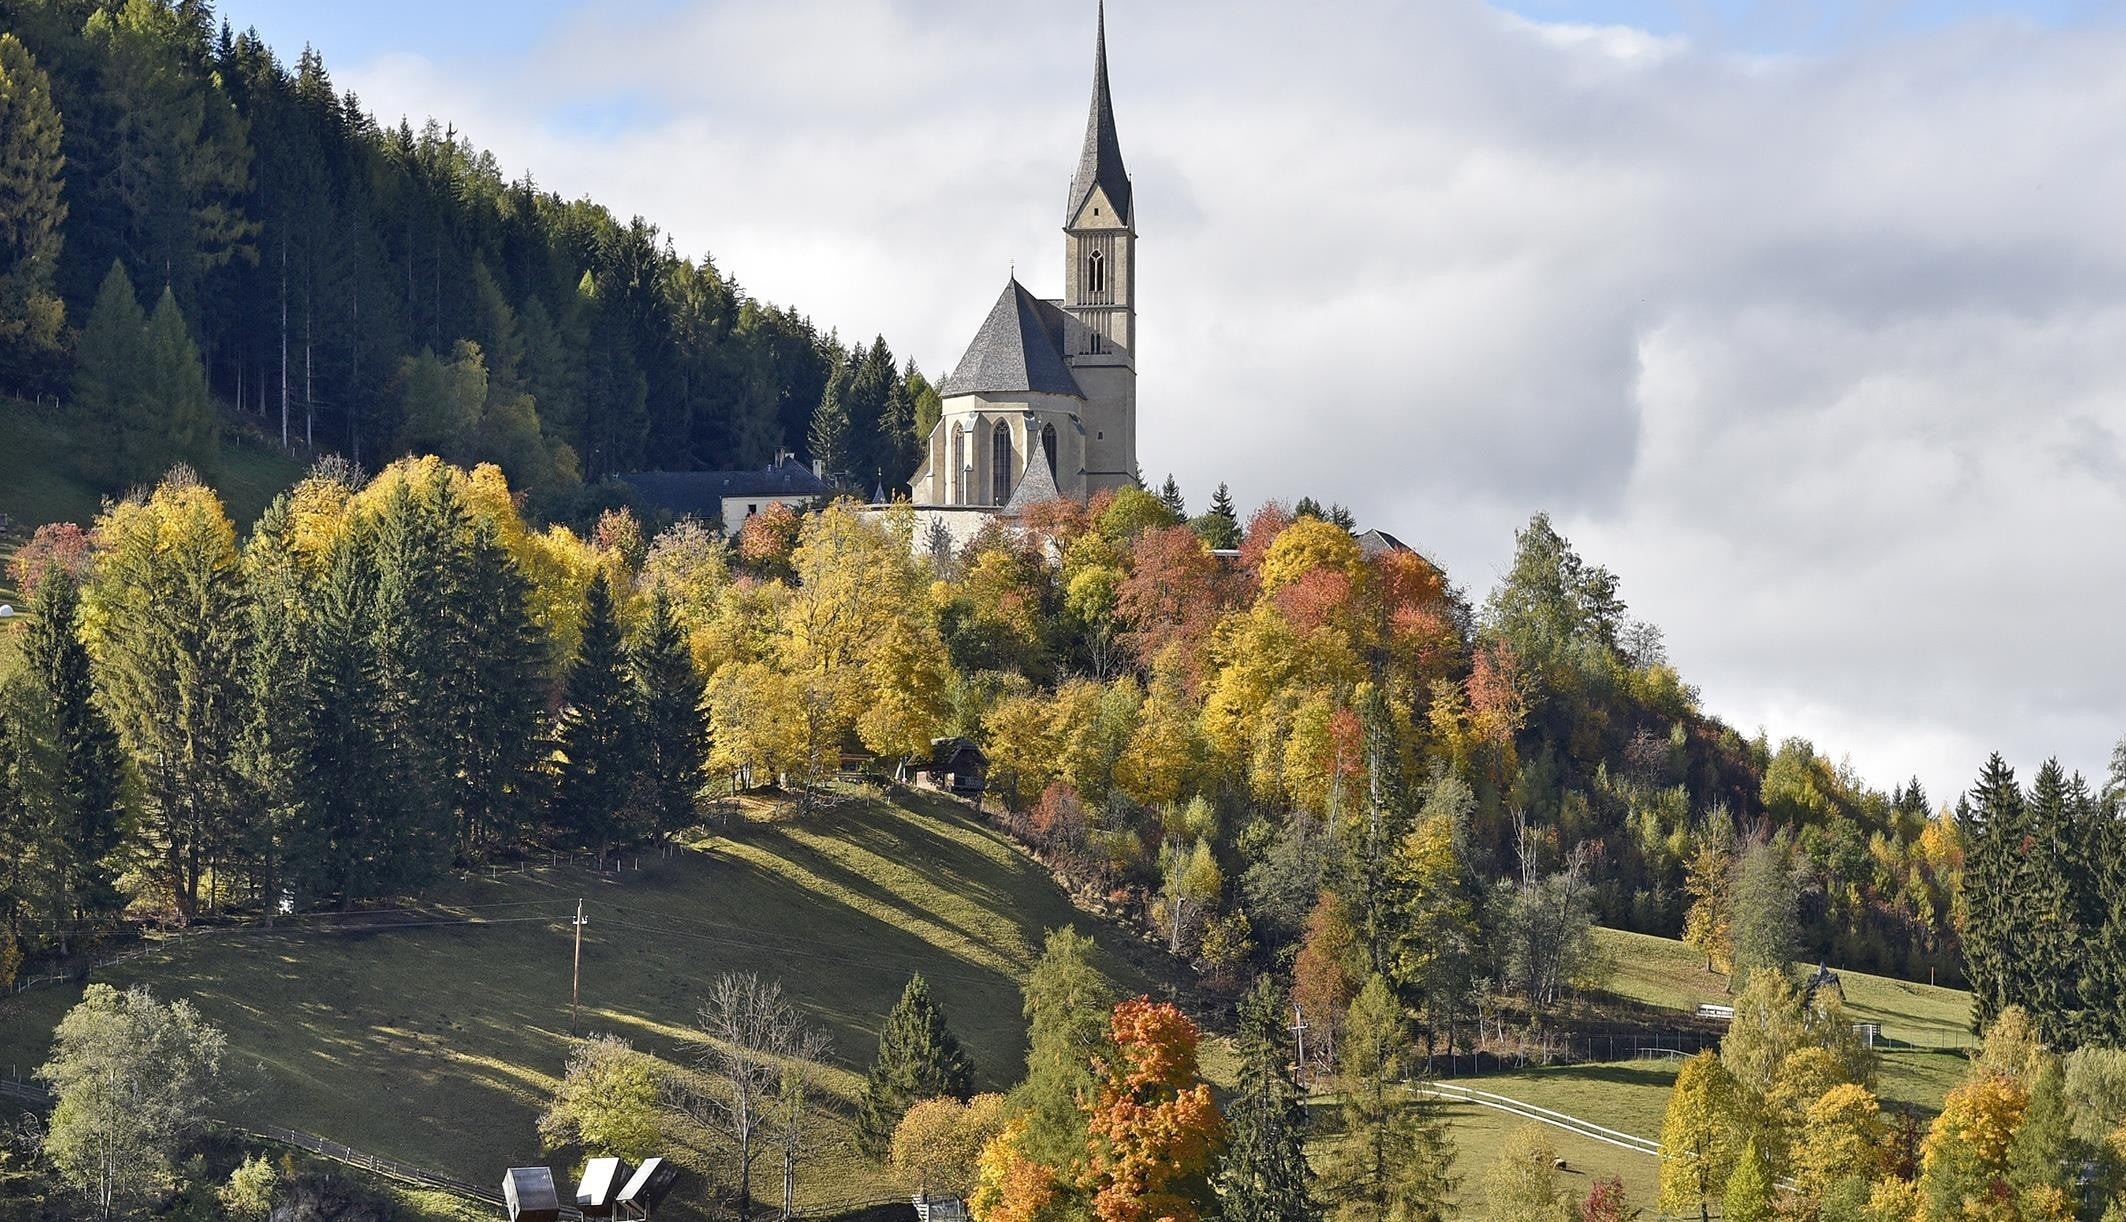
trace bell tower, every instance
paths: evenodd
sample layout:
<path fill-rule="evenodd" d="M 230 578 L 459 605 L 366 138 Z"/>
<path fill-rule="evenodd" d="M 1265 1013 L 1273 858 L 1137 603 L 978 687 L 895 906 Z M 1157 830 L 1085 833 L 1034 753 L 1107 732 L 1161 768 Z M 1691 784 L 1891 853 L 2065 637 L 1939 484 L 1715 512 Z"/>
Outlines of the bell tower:
<path fill-rule="evenodd" d="M 1087 395 L 1087 475 L 1094 489 L 1136 483 L 1134 350 L 1136 345 L 1134 199 L 1120 151 L 1110 91 L 1105 43 L 1103 1 L 1099 11 L 1092 97 L 1086 133 L 1067 201 L 1063 308 L 1077 321 L 1066 338 L 1066 360 Z"/>

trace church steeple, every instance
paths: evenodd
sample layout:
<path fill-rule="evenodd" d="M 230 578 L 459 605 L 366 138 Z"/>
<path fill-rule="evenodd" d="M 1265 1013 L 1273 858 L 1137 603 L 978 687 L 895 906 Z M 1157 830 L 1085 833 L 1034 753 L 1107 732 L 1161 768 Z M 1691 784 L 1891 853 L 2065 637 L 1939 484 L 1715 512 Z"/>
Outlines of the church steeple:
<path fill-rule="evenodd" d="M 1104 0 L 1098 10 L 1093 91 L 1085 138 L 1077 170 L 1072 182 L 1065 225 L 1075 224 L 1090 194 L 1096 186 L 1105 192 L 1119 222 L 1126 226 L 1132 223 L 1132 205 L 1129 180 L 1121 157 L 1109 87 L 1104 32 Z"/>

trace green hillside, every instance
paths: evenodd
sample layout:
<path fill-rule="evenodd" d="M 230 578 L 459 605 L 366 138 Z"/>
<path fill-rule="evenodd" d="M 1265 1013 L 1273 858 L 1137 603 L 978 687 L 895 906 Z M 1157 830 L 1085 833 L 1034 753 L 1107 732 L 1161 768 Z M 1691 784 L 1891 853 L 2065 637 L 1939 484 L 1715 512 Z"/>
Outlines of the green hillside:
<path fill-rule="evenodd" d="M 188 997 L 229 1033 L 239 1095 L 220 1109 L 231 1119 L 278 1124 L 486 1184 L 506 1167 L 539 1159 L 532 1122 L 564 1064 L 569 1027 L 570 923 L 579 896 L 590 916 L 583 943 L 583 1029 L 620 1034 L 644 1049 L 683 1060 L 685 1033 L 712 978 L 731 970 L 774 976 L 834 1041 L 828 1088 L 847 1102 L 874 1052 L 881 1020 L 912 972 L 924 973 L 977 1066 L 980 1089 L 1003 1089 L 1021 1072 L 1024 1033 L 1018 986 L 1047 929 L 1073 923 L 1100 938 L 1104 969 L 1126 991 L 1154 990 L 1158 951 L 1120 936 L 1075 910 L 1038 865 L 952 803 L 913 797 L 849 802 L 796 823 L 753 823 L 665 860 L 647 856 L 617 878 L 563 865 L 458 882 L 405 927 L 384 932 L 248 931 L 207 935 L 95 974 L 115 986 L 145 983 L 162 995 Z M 0 1063 L 21 1076 L 46 1054 L 51 1029 L 79 991 L 54 986 L 0 1004 Z M 805 1200 L 837 1200 L 891 1189 L 837 1130 L 800 1175 Z"/>
<path fill-rule="evenodd" d="M 86 525 L 96 516 L 102 497 L 77 469 L 75 437 L 48 405 L 41 411 L 23 400 L 0 397 L 0 512 L 11 521 L 9 543 L 19 542 L 38 523 L 72 521 Z M 246 530 L 275 495 L 301 477 L 305 463 L 272 447 L 242 435 L 224 435 L 218 468 L 207 479 L 218 490 L 238 528 Z"/>

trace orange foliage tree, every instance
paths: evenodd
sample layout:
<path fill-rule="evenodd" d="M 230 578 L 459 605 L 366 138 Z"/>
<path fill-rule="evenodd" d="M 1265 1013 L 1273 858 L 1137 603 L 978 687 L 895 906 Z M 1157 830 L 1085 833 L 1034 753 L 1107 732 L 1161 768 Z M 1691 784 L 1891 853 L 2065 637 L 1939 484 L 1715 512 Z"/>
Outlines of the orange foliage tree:
<path fill-rule="evenodd" d="M 1114 1055 L 1100 1064 L 1100 1081 L 1087 1109 L 1091 1151 L 1086 1183 L 1096 1217 L 1102 1222 L 1197 1222 L 1213 1199 L 1209 1174 L 1223 1141 L 1223 1121 L 1212 1104 L 1210 1088 L 1198 1078 L 1199 1029 L 1173 1005 L 1141 998 L 1120 1002 L 1109 1021 Z"/>

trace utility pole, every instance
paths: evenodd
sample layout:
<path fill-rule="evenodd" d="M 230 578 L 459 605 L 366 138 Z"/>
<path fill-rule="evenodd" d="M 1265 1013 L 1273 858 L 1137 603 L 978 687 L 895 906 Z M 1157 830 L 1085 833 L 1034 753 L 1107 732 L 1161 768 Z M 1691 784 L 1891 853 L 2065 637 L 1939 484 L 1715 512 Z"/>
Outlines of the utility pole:
<path fill-rule="evenodd" d="M 1290 1029 L 1296 1040 L 1296 1061 L 1299 1078 L 1299 1085 L 1304 1089 L 1307 1084 L 1307 1066 L 1305 1041 L 1305 1034 L 1308 1029 L 1301 1006 L 1296 1001 L 1293 1005 L 1294 1022 Z"/>
<path fill-rule="evenodd" d="M 572 979 L 571 1036 L 577 1035 L 577 1019 L 580 1000 L 580 972 L 582 932 L 587 921 L 583 913 L 583 901 L 579 898 L 577 911 L 574 921 L 574 961 Z"/>

